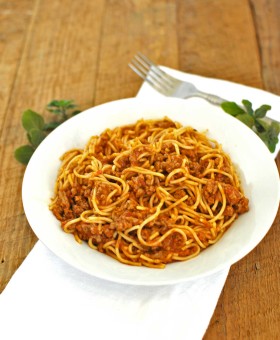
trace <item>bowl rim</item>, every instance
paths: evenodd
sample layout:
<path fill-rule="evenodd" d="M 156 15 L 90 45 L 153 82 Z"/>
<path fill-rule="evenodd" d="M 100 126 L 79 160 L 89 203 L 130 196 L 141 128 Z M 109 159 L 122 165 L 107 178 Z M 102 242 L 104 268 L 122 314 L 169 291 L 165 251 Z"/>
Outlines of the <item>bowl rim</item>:
<path fill-rule="evenodd" d="M 152 103 L 147 103 L 144 99 L 135 97 L 122 99 L 105 103 L 86 110 L 67 121 L 53 131 L 37 148 L 26 169 L 23 180 L 22 191 L 22 199 L 25 213 L 31 227 L 39 239 L 55 254 L 73 267 L 99 278 L 125 284 L 142 285 L 161 285 L 172 284 L 185 281 L 191 281 L 202 277 L 211 275 L 221 270 L 228 268 L 245 256 L 262 240 L 270 228 L 278 210 L 280 193 L 279 180 L 279 173 L 273 158 L 261 140 L 248 128 L 242 123 L 214 107 L 195 98 L 188 101 L 176 98 L 166 98 L 156 100 Z M 43 231 L 40 222 L 45 226 L 50 223 L 51 219 L 46 222 L 41 221 L 40 214 L 45 217 L 46 211 L 42 208 L 42 204 L 46 204 L 46 195 L 41 199 L 36 187 L 32 188 L 31 184 L 34 179 L 37 186 L 40 181 L 36 176 L 36 170 L 42 170 L 42 164 L 37 164 L 45 159 L 43 155 L 53 150 L 52 143 L 56 142 L 56 148 L 62 149 L 68 145 L 61 137 L 63 133 L 76 131 L 75 137 L 79 138 L 79 143 L 85 140 L 85 136 L 78 136 L 79 123 L 85 123 L 92 120 L 94 114 L 98 114 L 98 124 L 104 125 L 106 122 L 100 114 L 107 116 L 111 119 L 109 125 L 112 127 L 126 117 L 115 117 L 116 113 L 109 113 L 113 109 L 119 111 L 133 109 L 138 112 L 148 110 L 152 111 L 161 109 L 178 110 L 181 114 L 182 110 L 186 109 L 192 121 L 199 121 L 193 116 L 200 113 L 207 120 L 207 115 L 213 115 L 211 119 L 219 119 L 231 129 L 238 129 L 240 139 L 243 134 L 247 135 L 245 139 L 251 143 L 257 143 L 258 151 L 251 152 L 250 156 L 256 165 L 264 161 L 256 162 L 256 158 L 262 156 L 266 162 L 266 168 L 270 174 L 268 180 L 271 189 L 274 185 L 273 198 L 276 202 L 268 207 L 270 214 L 265 220 L 265 227 L 258 225 L 259 231 L 243 250 L 231 255 L 230 260 L 226 260 L 218 265 L 203 272 L 188 276 L 174 277 L 179 263 L 168 264 L 164 270 L 172 266 L 172 270 L 168 270 L 168 276 L 156 275 L 155 279 L 148 278 L 152 271 L 159 270 L 140 266 L 138 273 L 134 268 L 132 276 L 118 275 L 115 264 L 112 273 L 107 267 L 112 265 L 112 261 L 118 262 L 110 258 L 111 261 L 105 261 L 106 272 L 96 269 L 92 270 L 87 266 L 83 265 L 81 256 L 67 256 L 64 251 L 58 248 L 56 243 L 51 244 L 51 238 L 46 236 L 46 231 Z M 95 259 L 104 262 L 100 255 L 109 257 L 100 253 Z M 235 154 L 240 145 L 240 141 L 236 141 Z M 129 116 L 129 120 L 136 122 L 136 118 Z M 84 256 L 88 255 L 89 251 L 83 251 Z M 34 213 L 34 206 L 38 208 L 38 212 Z M 60 230 L 56 234 L 62 233 L 65 238 L 65 233 Z M 49 173 L 43 179 L 50 179 Z M 73 238 L 73 245 L 79 250 Z M 206 115 L 203 109 L 211 112 Z M 119 266 L 132 267 L 119 263 Z M 41 201 L 39 205 L 35 204 L 37 200 Z M 191 112 L 196 108 L 197 113 Z M 47 166 L 46 172 L 51 171 Z M 206 124 L 200 121 L 200 125 Z M 278 186 L 276 181 L 278 175 Z M 32 191 L 30 196 L 30 186 Z M 227 231 L 222 239 L 227 235 Z M 193 260 L 184 262 L 188 263 Z"/>

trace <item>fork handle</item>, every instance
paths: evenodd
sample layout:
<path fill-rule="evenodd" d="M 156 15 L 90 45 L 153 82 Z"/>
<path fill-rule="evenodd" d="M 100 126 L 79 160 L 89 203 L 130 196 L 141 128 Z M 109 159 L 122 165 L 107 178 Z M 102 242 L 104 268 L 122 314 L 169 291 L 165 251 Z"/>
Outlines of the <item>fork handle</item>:
<path fill-rule="evenodd" d="M 212 104 L 221 106 L 219 105 L 223 104 L 222 103 L 227 101 L 227 100 L 215 95 L 198 91 L 200 92 L 195 93 L 195 96 L 198 97 L 202 98 L 206 100 Z"/>
<path fill-rule="evenodd" d="M 198 97 L 202 98 L 206 100 L 212 104 L 220 106 L 222 103 L 227 101 L 229 101 L 218 96 L 214 95 L 199 91 L 200 92 L 195 93 L 195 96 Z M 263 120 L 270 124 L 270 123 L 275 122 L 279 124 L 280 124 L 280 122 L 279 121 L 272 118 L 265 116 L 267 117 L 262 118 L 262 120 Z"/>

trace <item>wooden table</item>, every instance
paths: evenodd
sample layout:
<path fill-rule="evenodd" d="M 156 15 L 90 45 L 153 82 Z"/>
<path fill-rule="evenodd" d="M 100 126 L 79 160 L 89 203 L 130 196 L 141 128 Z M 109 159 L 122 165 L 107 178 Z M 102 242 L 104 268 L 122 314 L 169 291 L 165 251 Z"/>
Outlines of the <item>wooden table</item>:
<path fill-rule="evenodd" d="M 25 168 L 14 159 L 13 150 L 27 141 L 21 125 L 21 115 L 25 109 L 30 108 L 48 117 L 44 107 L 51 99 L 74 99 L 79 105 L 81 110 L 112 100 L 136 96 L 142 81 L 126 65 L 137 51 L 141 51 L 161 64 L 195 74 L 224 79 L 267 90 L 280 95 L 280 2 L 276 0 L 99 0 L 92 1 L 52 0 L 12 0 L 0 2 L 0 127 L 1 131 L 0 148 L 1 155 L 0 174 L 0 255 L 0 278 L 2 291 L 37 240 L 25 217 L 21 200 L 21 185 Z M 269 232 L 261 243 L 247 256 L 232 267 L 204 339 L 277 339 L 280 333 L 279 316 L 279 278 L 280 210 Z"/>

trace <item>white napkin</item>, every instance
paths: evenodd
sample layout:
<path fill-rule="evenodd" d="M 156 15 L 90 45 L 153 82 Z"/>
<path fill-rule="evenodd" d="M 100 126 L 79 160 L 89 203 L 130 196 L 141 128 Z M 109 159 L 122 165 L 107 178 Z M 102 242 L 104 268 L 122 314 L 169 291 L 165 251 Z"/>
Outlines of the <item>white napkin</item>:
<path fill-rule="evenodd" d="M 27 339 L 31 340 L 44 339 L 106 339 L 119 338 L 123 340 L 154 339 L 183 340 L 190 339 L 194 340 L 202 338 L 206 330 L 225 282 L 229 269 L 224 270 L 213 275 L 190 282 L 156 287 L 124 285 L 105 281 L 83 273 L 65 263 L 38 241 L 30 253 L 14 275 L 0 297 L 0 318 L 1 336 L 2 340 Z M 280 107 L 280 101 L 279 97 L 263 91 L 228 82 L 191 75 L 165 68 L 169 72 L 175 76 L 191 81 L 202 90 L 211 92 L 234 101 L 249 99 L 257 106 L 265 103 Z M 138 95 L 144 97 L 148 100 L 159 95 L 148 84 L 143 84 Z M 277 115 L 272 111 L 270 116 L 277 119 Z"/>
<path fill-rule="evenodd" d="M 39 241 L 17 271 L 0 297 L 0 319 L 1 335 L 5 334 L 2 340 L 30 339 L 122 339 L 126 340 L 137 339 L 166 339 L 171 340 L 201 339 L 207 327 L 228 272 L 227 270 L 191 283 L 182 283 L 175 285 L 153 287 L 125 285 L 108 282 L 92 277 L 73 268 L 63 262 L 53 254 Z"/>

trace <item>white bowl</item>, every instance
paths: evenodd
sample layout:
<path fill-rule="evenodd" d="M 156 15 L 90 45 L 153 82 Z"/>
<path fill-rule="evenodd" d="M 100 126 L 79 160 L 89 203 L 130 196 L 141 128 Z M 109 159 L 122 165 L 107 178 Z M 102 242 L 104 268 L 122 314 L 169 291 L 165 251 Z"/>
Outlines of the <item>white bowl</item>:
<path fill-rule="evenodd" d="M 213 106 L 205 102 L 194 99 L 185 100 L 172 98 L 165 98 L 150 102 L 135 98 L 130 98 L 107 103 L 90 109 L 72 118 L 53 131 L 39 146 L 27 166 L 23 182 L 22 195 L 25 212 L 30 225 L 39 239 L 54 253 L 69 264 L 87 273 L 100 278 L 121 283 L 140 285 L 154 285 L 171 284 L 195 279 L 218 271 L 227 268 L 250 252 L 263 238 L 272 224 L 278 210 L 280 193 L 278 171 L 272 156 L 262 141 L 248 128 L 241 122 L 225 113 L 218 107 Z M 76 242 L 73 236 L 65 233 L 61 230 L 60 223 L 53 215 L 48 206 L 53 193 L 57 172 L 60 165 L 59 157 L 66 151 L 75 147 L 83 148 L 91 135 L 99 134 L 105 129 L 132 123 L 141 118 L 149 119 L 161 118 L 165 116 L 201 131 L 209 130 L 208 135 L 222 144 L 224 151 L 228 153 L 237 168 L 240 175 L 243 189 L 250 202 L 250 208 L 249 212 L 240 216 L 229 229 L 219 242 L 203 251 L 195 258 L 188 261 L 168 264 L 165 269 L 155 269 L 144 267 L 135 267 L 122 264 L 108 256 L 93 250 L 85 243 L 81 245 Z"/>

